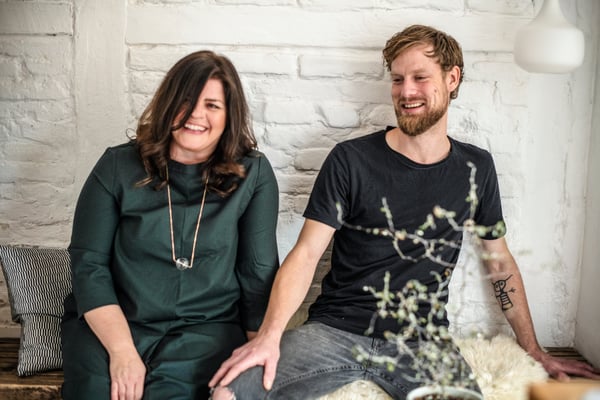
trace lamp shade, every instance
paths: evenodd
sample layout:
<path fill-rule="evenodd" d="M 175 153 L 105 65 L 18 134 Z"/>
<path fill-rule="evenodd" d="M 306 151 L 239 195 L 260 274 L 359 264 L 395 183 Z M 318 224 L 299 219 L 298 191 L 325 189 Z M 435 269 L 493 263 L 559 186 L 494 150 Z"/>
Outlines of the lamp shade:
<path fill-rule="evenodd" d="M 559 0 L 545 0 L 539 13 L 536 18 L 517 32 L 514 50 L 515 62 L 521 67 L 529 72 L 552 73 L 563 73 L 571 71 L 582 64 L 584 56 L 584 33 L 568 22 L 561 12 Z"/>

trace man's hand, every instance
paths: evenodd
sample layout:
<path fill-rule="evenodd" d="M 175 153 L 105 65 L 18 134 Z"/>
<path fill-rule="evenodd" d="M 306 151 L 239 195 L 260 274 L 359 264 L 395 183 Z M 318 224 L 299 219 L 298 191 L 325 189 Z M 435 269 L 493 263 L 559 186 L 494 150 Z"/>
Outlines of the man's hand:
<path fill-rule="evenodd" d="M 256 337 L 234 351 L 229 359 L 226 360 L 215 374 L 209 383 L 209 387 L 222 386 L 226 386 L 230 383 L 244 371 L 255 366 L 264 366 L 263 385 L 266 390 L 270 390 L 274 381 L 278 362 L 280 354 L 279 347 L 279 339 L 274 338 L 267 335 L 259 333 Z"/>
<path fill-rule="evenodd" d="M 133 351 L 125 351 L 110 355 L 111 400 L 140 400 L 143 394 L 145 377 L 146 373 L 146 368 L 139 355 L 134 348 Z"/>
<path fill-rule="evenodd" d="M 586 378 L 600 380 L 600 372 L 588 363 L 576 360 L 554 357 L 547 353 L 543 352 L 538 355 L 533 355 L 534 358 L 541 363 L 551 377 L 561 381 L 569 380 L 569 376 L 577 376 Z"/>

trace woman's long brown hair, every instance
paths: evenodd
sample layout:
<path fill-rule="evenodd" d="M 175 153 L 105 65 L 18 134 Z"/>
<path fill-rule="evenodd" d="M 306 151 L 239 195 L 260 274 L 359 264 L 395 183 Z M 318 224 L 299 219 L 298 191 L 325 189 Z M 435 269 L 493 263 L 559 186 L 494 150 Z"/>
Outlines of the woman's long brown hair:
<path fill-rule="evenodd" d="M 156 189 L 162 189 L 166 183 L 166 171 L 173 131 L 181 128 L 191 115 L 196 105 L 199 96 L 209 78 L 221 80 L 225 94 L 227 120 L 225 129 L 214 152 L 205 163 L 204 173 L 209 175 L 209 189 L 225 198 L 237 188 L 237 181 L 245 177 L 245 171 L 240 159 L 256 148 L 257 143 L 252 131 L 247 104 L 240 79 L 234 66 L 227 58 L 210 51 L 199 51 L 190 54 L 178 61 L 167 73 L 151 101 L 142 114 L 139 120 L 135 139 L 147 176 L 137 184 L 142 187 L 158 179 Z M 175 119 L 180 112 L 184 114 L 175 126 Z"/>

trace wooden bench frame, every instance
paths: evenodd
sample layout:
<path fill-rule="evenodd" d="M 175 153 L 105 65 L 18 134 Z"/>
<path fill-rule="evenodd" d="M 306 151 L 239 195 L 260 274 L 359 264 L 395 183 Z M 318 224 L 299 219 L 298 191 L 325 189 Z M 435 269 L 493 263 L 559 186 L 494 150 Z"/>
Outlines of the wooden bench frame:
<path fill-rule="evenodd" d="M 59 400 L 62 398 L 60 393 L 63 380 L 63 374 L 62 370 L 52 371 L 42 373 L 31 376 L 21 377 L 17 376 L 17 368 L 19 343 L 19 338 L 0 338 L 0 399 L 5 400 Z"/>

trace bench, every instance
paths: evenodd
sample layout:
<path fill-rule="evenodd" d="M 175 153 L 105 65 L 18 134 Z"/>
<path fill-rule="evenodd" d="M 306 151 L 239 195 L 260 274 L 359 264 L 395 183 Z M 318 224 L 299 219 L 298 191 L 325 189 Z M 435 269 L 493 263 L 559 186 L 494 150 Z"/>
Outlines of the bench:
<path fill-rule="evenodd" d="M 63 380 L 63 374 L 61 370 L 44 372 L 33 376 L 21 377 L 17 376 L 17 366 L 19 343 L 19 338 L 0 338 L 0 399 L 7 400 L 61 400 L 60 390 Z"/>

